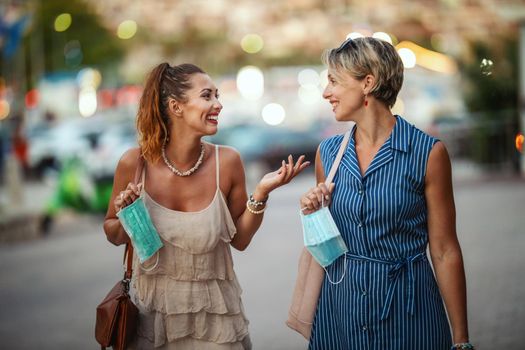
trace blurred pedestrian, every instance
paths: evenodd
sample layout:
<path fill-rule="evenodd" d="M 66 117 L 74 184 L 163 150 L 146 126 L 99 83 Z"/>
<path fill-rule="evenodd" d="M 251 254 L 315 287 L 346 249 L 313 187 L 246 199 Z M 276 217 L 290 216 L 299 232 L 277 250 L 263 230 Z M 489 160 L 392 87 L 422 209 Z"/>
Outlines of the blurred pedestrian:
<path fill-rule="evenodd" d="M 208 75 L 193 64 L 184 64 L 173 66 L 163 63 L 153 69 L 146 81 L 137 116 L 140 148 L 128 150 L 120 160 L 115 173 L 114 186 L 104 226 L 108 240 L 116 245 L 128 243 L 129 239 L 116 216 L 117 212 L 141 196 L 164 245 L 158 254 L 141 264 L 135 255 L 133 282 L 136 303 L 140 311 L 137 337 L 131 347 L 140 349 L 251 349 L 251 344 L 248 332 L 248 321 L 243 310 L 240 287 L 233 269 L 230 245 L 241 251 L 246 249 L 261 223 L 269 194 L 272 190 L 289 182 L 308 165 L 302 155 L 295 164 L 291 156 L 278 170 L 264 175 L 249 198 L 246 192 L 243 165 L 239 154 L 234 149 L 203 142 L 201 137 L 216 134 L 222 109 L 217 89 Z M 132 183 L 139 160 L 143 156 L 145 166 L 139 185 Z"/>
<path fill-rule="evenodd" d="M 328 84 L 322 96 L 331 103 L 337 121 L 354 121 L 349 142 L 334 180 L 335 187 L 328 189 L 323 183 L 343 139 L 342 134 L 323 140 L 318 149 L 315 165 L 318 186 L 307 192 L 299 201 L 305 215 L 317 211 L 324 199 L 350 251 L 327 267 L 309 342 L 309 349 L 350 349 L 449 350 L 454 343 L 455 349 L 471 349 L 468 336 L 465 277 L 461 251 L 456 234 L 454 202 L 451 179 L 451 165 L 445 146 L 438 140 L 424 133 L 391 111 L 403 82 L 403 64 L 394 47 L 387 42 L 368 37 L 347 40 L 338 48 L 327 50 L 322 59 L 328 67 Z M 435 271 L 435 277 L 427 257 L 427 244 Z M 326 275 L 333 281 L 342 281 L 333 285 Z"/>
<path fill-rule="evenodd" d="M 24 175 L 27 176 L 29 173 L 29 143 L 24 131 L 24 127 L 23 118 L 19 116 L 14 117 L 15 122 L 12 139 L 13 151 L 15 157 L 23 170 Z"/>
<path fill-rule="evenodd" d="M 8 140 L 7 131 L 4 122 L 0 123 L 0 185 L 4 185 L 5 175 L 6 163 L 8 152 Z"/>

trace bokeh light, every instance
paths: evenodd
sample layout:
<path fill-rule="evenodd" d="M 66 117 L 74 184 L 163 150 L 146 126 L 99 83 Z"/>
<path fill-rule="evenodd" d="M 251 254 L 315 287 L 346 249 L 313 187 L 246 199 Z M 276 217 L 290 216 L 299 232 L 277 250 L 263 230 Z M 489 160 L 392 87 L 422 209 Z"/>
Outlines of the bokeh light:
<path fill-rule="evenodd" d="M 77 75 L 77 82 L 80 88 L 79 95 L 78 106 L 80 114 L 84 117 L 89 117 L 95 114 L 98 106 L 97 101 L 97 89 L 100 85 L 102 81 L 102 77 L 101 73 L 97 69 L 89 68 L 83 68 Z"/>
<path fill-rule="evenodd" d="M 3 99 L 0 99 L 0 120 L 2 120 L 8 117 L 10 112 L 10 106 L 9 102 Z"/>
<path fill-rule="evenodd" d="M 485 58 L 483 58 L 480 64 L 481 74 L 485 75 L 486 76 L 490 76 L 492 73 L 493 68 L 494 64 L 492 60 Z"/>
<path fill-rule="evenodd" d="M 414 52 L 410 49 L 406 48 L 399 48 L 398 52 L 402 60 L 404 67 L 409 69 L 415 67 L 416 63 L 416 56 Z"/>
<path fill-rule="evenodd" d="M 252 54 L 259 52 L 263 49 L 264 43 L 262 37 L 256 34 L 246 34 L 241 41 L 241 48 L 246 52 Z"/>
<path fill-rule="evenodd" d="M 72 16 L 68 13 L 62 13 L 56 17 L 54 24 L 54 27 L 57 32 L 63 32 L 65 31 L 71 26 L 72 22 Z"/>
<path fill-rule="evenodd" d="M 298 83 L 301 85 L 312 85 L 316 86 L 319 85 L 320 81 L 320 76 L 315 70 L 308 68 L 303 70 L 298 74 Z"/>
<path fill-rule="evenodd" d="M 37 89 L 32 89 L 27 92 L 25 96 L 25 105 L 27 109 L 33 109 L 37 107 L 38 106 L 39 98 L 39 93 Z"/>
<path fill-rule="evenodd" d="M 77 75 L 77 81 L 78 85 L 82 88 L 87 87 L 91 87 L 95 89 L 97 89 L 100 85 L 102 81 L 102 77 L 101 73 L 97 69 L 89 68 L 85 68 L 81 70 L 80 70 Z"/>
<path fill-rule="evenodd" d="M 443 52 L 444 51 L 444 44 L 446 41 L 446 37 L 445 39 L 444 35 L 436 33 L 432 35 L 430 40 L 432 48 L 435 50 Z"/>
<path fill-rule="evenodd" d="M 346 39 L 353 39 L 360 38 L 364 37 L 364 35 L 358 32 L 353 32 L 349 33 L 346 37 Z"/>
<path fill-rule="evenodd" d="M 307 104 L 307 105 L 314 104 L 319 101 L 321 97 L 321 93 L 318 87 L 318 85 L 308 84 L 304 84 L 306 85 L 301 85 L 298 90 L 298 96 L 302 103 Z"/>
<path fill-rule="evenodd" d="M 406 68 L 410 68 L 417 63 L 418 66 L 437 72 L 449 75 L 457 74 L 458 67 L 454 59 L 444 54 L 431 50 L 425 48 L 409 41 L 403 41 L 396 46 Z"/>
<path fill-rule="evenodd" d="M 277 103 L 270 103 L 265 106 L 262 110 L 262 117 L 264 121 L 268 124 L 273 126 L 281 124 L 284 120 L 286 115 L 284 107 Z"/>
<path fill-rule="evenodd" d="M 80 114 L 84 117 L 89 117 L 95 114 L 97 107 L 97 97 L 96 90 L 91 87 L 86 87 L 81 89 L 79 93 L 79 110 Z"/>
<path fill-rule="evenodd" d="M 390 35 L 384 32 L 376 32 L 371 36 L 374 38 L 385 41 L 391 44 L 393 44 L 393 43 L 392 39 Z"/>
<path fill-rule="evenodd" d="M 328 84 L 328 69 L 324 69 L 326 70 L 321 71 L 320 75 L 319 73 L 320 79 L 320 84 L 323 89 L 325 89 Z"/>
<path fill-rule="evenodd" d="M 516 138 L 515 142 L 516 148 L 520 153 L 523 153 L 523 147 L 525 139 L 525 136 L 521 133 L 517 135 Z"/>
<path fill-rule="evenodd" d="M 258 67 L 252 66 L 245 66 L 238 71 L 237 78 L 237 88 L 242 97 L 248 100 L 257 100 L 263 96 L 264 92 L 264 76 L 262 72 Z"/>
<path fill-rule="evenodd" d="M 121 22 L 117 30 L 117 35 L 119 38 L 124 40 L 132 38 L 136 34 L 137 30 L 137 24 L 135 21 L 131 20 L 126 20 L 122 22 Z"/>

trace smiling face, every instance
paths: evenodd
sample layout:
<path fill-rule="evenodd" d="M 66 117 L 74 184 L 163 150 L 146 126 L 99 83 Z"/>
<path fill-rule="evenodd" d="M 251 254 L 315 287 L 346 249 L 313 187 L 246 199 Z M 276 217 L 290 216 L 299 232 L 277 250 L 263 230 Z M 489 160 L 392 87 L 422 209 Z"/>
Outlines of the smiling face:
<path fill-rule="evenodd" d="M 364 105 L 366 84 L 364 80 L 357 80 L 350 75 L 344 72 L 335 71 L 334 69 L 329 68 L 328 75 L 328 84 L 323 93 L 323 97 L 328 100 L 332 107 L 336 120 L 341 121 L 355 121 L 354 115 L 363 109 Z"/>
<path fill-rule="evenodd" d="M 207 74 L 200 73 L 196 73 L 189 78 L 189 82 L 192 87 L 185 92 L 185 102 L 180 103 L 173 100 L 173 103 L 177 105 L 175 109 L 180 121 L 184 121 L 187 127 L 202 136 L 215 134 L 218 129 L 218 118 L 219 114 L 222 109 L 222 104 L 218 101 L 219 96 L 218 91 L 211 79 Z"/>

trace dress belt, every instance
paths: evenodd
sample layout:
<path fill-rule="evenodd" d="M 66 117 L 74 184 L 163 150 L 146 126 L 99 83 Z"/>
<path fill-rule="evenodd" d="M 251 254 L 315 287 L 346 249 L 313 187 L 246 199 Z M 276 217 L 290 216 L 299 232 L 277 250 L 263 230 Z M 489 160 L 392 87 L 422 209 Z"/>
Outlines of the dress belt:
<path fill-rule="evenodd" d="M 413 266 L 416 261 L 426 260 L 426 252 L 422 252 L 417 254 L 400 260 L 392 261 L 378 259 L 365 256 L 348 253 L 345 253 L 347 257 L 353 260 L 367 261 L 384 264 L 392 266 L 388 272 L 389 286 L 388 286 L 386 299 L 383 308 L 381 316 L 381 321 L 387 318 L 390 310 L 395 290 L 402 272 L 406 269 L 408 276 L 407 303 L 407 311 L 410 315 L 414 315 L 414 296 L 415 280 Z"/>

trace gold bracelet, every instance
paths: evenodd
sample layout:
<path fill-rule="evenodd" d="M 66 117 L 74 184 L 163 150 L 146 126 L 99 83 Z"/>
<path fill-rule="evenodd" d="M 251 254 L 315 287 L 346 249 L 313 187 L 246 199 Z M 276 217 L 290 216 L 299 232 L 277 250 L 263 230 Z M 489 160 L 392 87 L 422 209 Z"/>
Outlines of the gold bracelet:
<path fill-rule="evenodd" d="M 262 214 L 266 209 L 266 205 L 263 209 L 259 210 L 255 210 L 250 207 L 250 201 L 248 200 L 246 204 L 246 208 L 247 208 L 249 212 L 255 215 L 257 215 Z"/>

